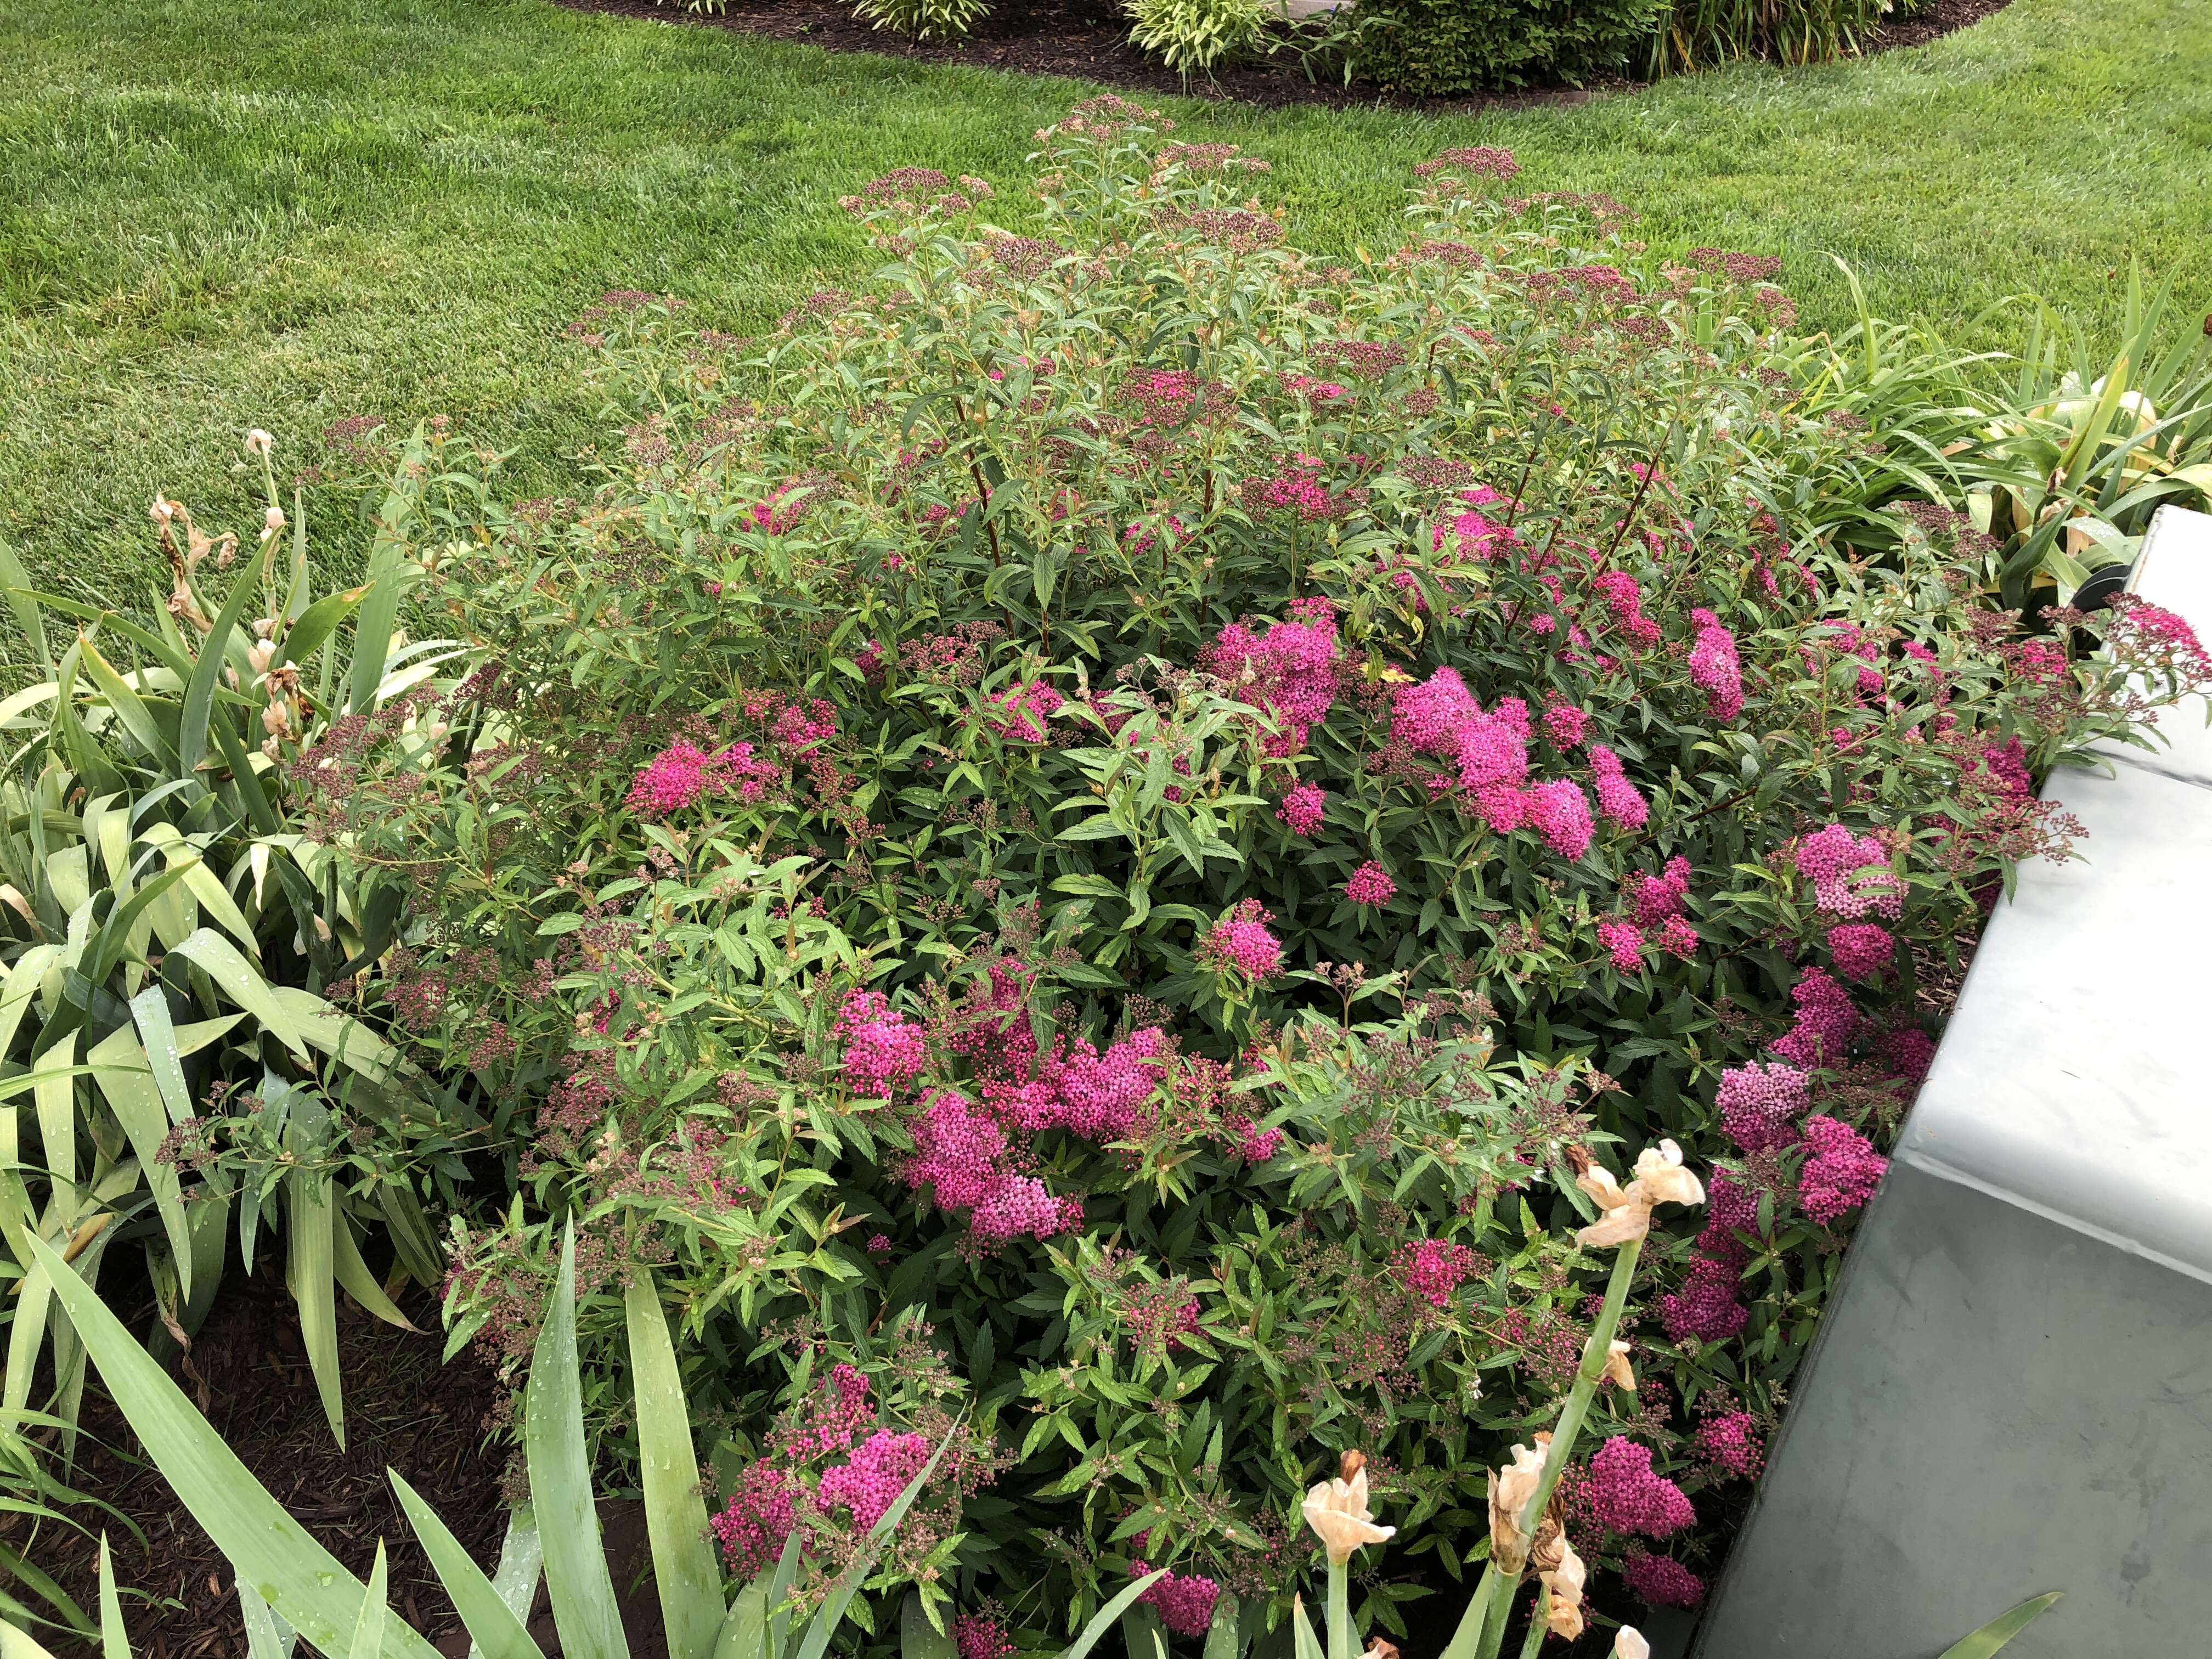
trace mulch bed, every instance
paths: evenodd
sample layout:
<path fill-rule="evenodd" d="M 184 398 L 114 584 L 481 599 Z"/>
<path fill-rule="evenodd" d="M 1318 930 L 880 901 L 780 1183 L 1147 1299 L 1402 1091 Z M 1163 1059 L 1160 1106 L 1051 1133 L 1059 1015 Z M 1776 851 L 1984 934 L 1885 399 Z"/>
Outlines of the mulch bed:
<path fill-rule="evenodd" d="M 184 1364 L 172 1371 L 242 1462 L 349 1571 L 366 1581 L 380 1536 L 386 1546 L 391 1602 L 411 1624 L 458 1659 L 468 1642 L 405 1519 L 385 1473 L 394 1468 L 418 1491 L 487 1571 L 495 1560 L 507 1522 L 500 1484 L 507 1453 L 488 1441 L 483 1418 L 499 1394 L 495 1379 L 466 1352 L 443 1366 L 436 1303 L 422 1292 L 401 1305 L 425 1332 L 414 1336 L 380 1323 L 342 1297 L 337 1321 L 348 1440 L 343 1452 L 332 1439 L 307 1360 L 295 1312 L 276 1263 L 264 1261 L 260 1273 L 227 1282 Z M 128 1628 L 141 1659 L 242 1659 L 246 1649 L 229 1565 L 140 1451 L 121 1416 L 94 1382 L 87 1388 L 75 1486 L 112 1504 L 145 1531 L 143 1547 L 109 1516 L 82 1514 L 84 1525 L 108 1531 Z M 50 1526 L 40 1532 L 32 1556 L 97 1618 L 97 1546 L 71 1530 Z M 50 1632 L 45 1639 L 64 1656 L 72 1648 Z"/>
<path fill-rule="evenodd" d="M 725 10 L 711 14 L 686 12 L 680 0 L 556 0 L 568 9 L 725 28 L 762 37 L 922 63 L 965 64 L 1039 75 L 1064 76 L 1157 96 L 1176 94 L 1263 106 L 1384 106 L 1433 113 L 1475 114 L 1486 109 L 1583 103 L 1596 92 L 1633 91 L 1637 83 L 1616 81 L 1589 88 L 1521 90 L 1460 98 L 1415 97 L 1309 79 L 1291 55 L 1222 70 L 1212 80 L 1197 76 L 1188 84 L 1129 44 L 1127 21 L 1114 0 L 1000 0 L 970 37 L 955 44 L 920 45 L 855 20 L 849 0 L 729 0 Z M 1866 43 L 1869 52 L 1917 46 L 1980 21 L 2002 8 L 2009 0 L 1933 0 L 1913 17 L 1883 27 Z"/>

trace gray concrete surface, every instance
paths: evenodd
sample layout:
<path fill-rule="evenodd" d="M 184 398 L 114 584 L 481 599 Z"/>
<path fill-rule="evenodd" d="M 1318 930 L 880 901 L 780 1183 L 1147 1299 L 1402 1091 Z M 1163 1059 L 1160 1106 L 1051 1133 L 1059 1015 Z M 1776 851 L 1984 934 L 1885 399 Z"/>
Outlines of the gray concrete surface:
<path fill-rule="evenodd" d="M 2161 751 L 2112 746 L 2109 774 L 2066 771 L 2045 788 L 2088 828 L 2085 861 L 2030 866 L 1993 919 L 1881 1192 L 1870 1207 L 1774 1450 L 1759 1498 L 1694 1642 L 1697 1659 L 1932 1659 L 1960 1636 L 2030 1595 L 2057 1589 L 2066 1599 L 2006 1648 L 2003 1659 L 2194 1659 L 2212 1654 L 2212 738 L 2200 703 L 2166 716 Z M 2212 637 L 2212 518 L 2166 508 L 2153 530 L 2133 585 Z"/>

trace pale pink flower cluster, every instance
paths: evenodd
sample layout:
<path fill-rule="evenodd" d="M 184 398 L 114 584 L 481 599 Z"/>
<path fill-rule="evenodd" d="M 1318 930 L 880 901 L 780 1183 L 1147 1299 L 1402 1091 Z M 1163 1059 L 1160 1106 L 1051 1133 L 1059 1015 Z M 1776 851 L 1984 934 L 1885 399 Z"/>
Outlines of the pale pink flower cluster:
<path fill-rule="evenodd" d="M 1302 783 L 1289 790 L 1278 809 L 1277 816 L 1289 826 L 1294 834 L 1303 836 L 1310 836 L 1321 828 L 1326 818 L 1327 793 L 1319 787 L 1310 783 Z"/>
<path fill-rule="evenodd" d="M 1326 719 L 1340 690 L 1341 648 L 1334 608 L 1325 599 L 1293 600 L 1289 620 L 1273 623 L 1263 636 L 1242 623 L 1229 624 L 1200 659 L 1200 669 L 1250 689 L 1248 699 L 1264 709 L 1282 728 L 1264 744 L 1265 752 L 1276 758 L 1296 754 L 1304 747 L 1312 726 Z"/>
<path fill-rule="evenodd" d="M 923 1029 L 892 1009 L 882 993 L 856 990 L 847 994 L 832 1030 L 844 1045 L 843 1071 L 850 1088 L 862 1098 L 890 1098 L 919 1078 L 927 1059 Z"/>
<path fill-rule="evenodd" d="M 1808 1216 L 1823 1226 L 1863 1206 L 1874 1194 L 1888 1168 L 1888 1161 L 1876 1152 L 1865 1137 L 1838 1120 L 1823 1115 L 1807 1120 L 1804 1136 L 1811 1152 L 1799 1176 L 1798 1197 Z"/>
<path fill-rule="evenodd" d="M 1716 1100 L 1725 1132 L 1746 1153 L 1772 1150 L 1792 1145 L 1798 1138 L 1797 1120 L 1810 1109 L 1810 1080 L 1806 1073 L 1786 1065 L 1754 1061 L 1723 1071 Z"/>
<path fill-rule="evenodd" d="M 1457 1286 L 1476 1271 L 1477 1256 L 1469 1247 L 1449 1241 L 1429 1239 L 1409 1243 L 1401 1248 L 1395 1261 L 1396 1269 L 1410 1291 L 1438 1310 L 1448 1308 Z"/>
<path fill-rule="evenodd" d="M 1711 611 L 1698 608 L 1691 613 L 1696 628 L 1688 663 L 1691 681 L 1706 692 L 1708 710 L 1717 720 L 1734 720 L 1741 711 L 1744 701 L 1740 663 L 1735 637 Z"/>
<path fill-rule="evenodd" d="M 1610 1532 L 1662 1538 L 1694 1523 L 1696 1517 L 1689 1500 L 1678 1486 L 1654 1472 L 1651 1449 L 1621 1437 L 1608 1439 L 1591 1460 L 1583 1491 L 1594 1517 Z"/>
<path fill-rule="evenodd" d="M 1239 973 L 1255 983 L 1263 981 L 1280 971 L 1284 961 L 1281 943 L 1267 926 L 1273 916 L 1257 899 L 1246 899 L 1221 915 L 1201 944 L 1200 957 L 1218 971 Z"/>
<path fill-rule="evenodd" d="M 1163 1624 L 1171 1633 L 1189 1638 L 1204 1637 L 1210 1628 L 1220 1589 L 1214 1579 L 1170 1571 L 1139 1598 L 1156 1610 Z M 1154 1569 L 1140 1559 L 1131 1563 L 1132 1577 L 1147 1577 Z"/>
<path fill-rule="evenodd" d="M 995 733 L 1010 740 L 1043 744 L 1049 738 L 1048 719 L 1066 702 L 1061 693 L 1043 679 L 1010 686 L 986 700 L 985 724 Z"/>
<path fill-rule="evenodd" d="M 817 1493 L 817 1502 L 825 1509 L 842 1504 L 850 1510 L 856 1529 L 865 1532 L 873 1528 L 928 1462 L 931 1449 L 926 1436 L 879 1430 L 854 1450 L 847 1462 L 823 1473 Z"/>
<path fill-rule="evenodd" d="M 1382 865 L 1372 860 L 1363 863 L 1346 884 L 1345 894 L 1354 904 L 1378 908 L 1389 904 L 1397 893 L 1396 884 Z"/>
<path fill-rule="evenodd" d="M 1842 823 L 1832 823 L 1797 843 L 1795 854 L 1797 872 L 1814 883 L 1817 908 L 1825 915 L 1855 921 L 1872 914 L 1893 919 L 1899 915 L 1906 886 L 1891 868 L 1889 850 L 1875 836 L 1855 836 Z"/>

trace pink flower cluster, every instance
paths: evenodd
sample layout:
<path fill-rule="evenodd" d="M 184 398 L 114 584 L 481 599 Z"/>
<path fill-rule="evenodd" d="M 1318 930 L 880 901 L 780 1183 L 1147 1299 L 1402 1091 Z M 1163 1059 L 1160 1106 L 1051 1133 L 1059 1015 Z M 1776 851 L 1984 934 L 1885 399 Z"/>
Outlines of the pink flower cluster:
<path fill-rule="evenodd" d="M 873 1528 L 928 1462 L 931 1451 L 926 1437 L 919 1433 L 899 1434 L 880 1430 L 860 1445 L 846 1463 L 824 1472 L 817 1492 L 817 1500 L 824 1509 L 842 1504 L 850 1509 L 856 1529 L 865 1532 Z"/>
<path fill-rule="evenodd" d="M 927 1057 L 923 1029 L 891 1009 L 882 993 L 856 990 L 848 994 L 832 1029 L 844 1045 L 843 1071 L 850 1088 L 862 1098 L 890 1098 L 921 1076 Z"/>
<path fill-rule="evenodd" d="M 955 1091 L 934 1091 L 912 1127 L 916 1152 L 905 1166 L 904 1177 L 910 1188 L 933 1188 L 939 1206 L 969 1211 L 969 1234 L 986 1245 L 1002 1245 L 1018 1237 L 1048 1237 L 1081 1224 L 1083 1209 L 1079 1200 L 1055 1200 L 1036 1177 L 1016 1174 L 1010 1164 L 1011 1148 L 1004 1129 L 988 1115 Z"/>
<path fill-rule="evenodd" d="M 1252 697 L 1282 728 L 1264 744 L 1266 753 L 1277 758 L 1296 754 L 1305 746 L 1312 726 L 1326 719 L 1340 691 L 1341 648 L 1334 608 L 1324 599 L 1292 601 L 1290 620 L 1273 623 L 1262 636 L 1243 623 L 1229 624 L 1200 659 L 1200 670 L 1250 688 Z"/>
<path fill-rule="evenodd" d="M 1273 916 L 1256 898 L 1241 902 L 1218 920 L 1200 946 L 1200 958 L 1220 972 L 1238 972 L 1255 983 L 1267 980 L 1282 969 L 1283 961 L 1282 944 L 1267 926 Z"/>
<path fill-rule="evenodd" d="M 1625 572 L 1613 571 L 1600 574 L 1590 582 L 1590 590 L 1605 602 L 1612 617 L 1613 627 L 1632 649 L 1646 649 L 1658 643 L 1662 635 L 1660 627 L 1644 614 L 1642 592 L 1634 579 Z"/>
<path fill-rule="evenodd" d="M 1066 701 L 1060 693 L 1047 682 L 1040 680 L 1012 685 L 987 699 L 985 722 L 994 733 L 1012 740 L 1032 744 L 1044 744 L 1049 738 L 1048 719 Z"/>
<path fill-rule="evenodd" d="M 1791 1031 L 1771 1045 L 1772 1051 L 1795 1066 L 1807 1069 L 1838 1066 L 1863 1023 L 1846 988 L 1825 971 L 1815 968 L 1806 972 L 1790 992 L 1797 1010 Z"/>
<path fill-rule="evenodd" d="M 1443 550 L 1448 539 L 1454 552 L 1461 558 L 1478 562 L 1486 562 L 1499 551 L 1518 545 L 1520 539 L 1515 530 L 1494 521 L 1477 509 L 1460 513 L 1446 525 L 1437 527 L 1432 538 L 1434 550 Z M 1468 492 L 1468 500 L 1477 494 L 1487 495 L 1492 501 L 1503 499 L 1486 490 Z"/>
<path fill-rule="evenodd" d="M 1793 1145 L 1799 1137 L 1796 1121 L 1811 1107 L 1808 1075 L 1787 1065 L 1754 1061 L 1723 1072 L 1716 1099 L 1726 1133 L 1747 1154 Z"/>
<path fill-rule="evenodd" d="M 638 771 L 624 805 L 647 817 L 661 818 L 693 806 L 709 792 L 732 791 L 747 804 L 758 802 L 782 781 L 782 771 L 774 764 L 756 757 L 753 744 L 740 741 L 711 755 L 688 740 L 678 740 Z"/>
<path fill-rule="evenodd" d="M 961 1614 L 951 1621 L 951 1632 L 960 1659 L 1009 1659 L 1018 1650 L 1000 1621 L 981 1613 Z"/>
<path fill-rule="evenodd" d="M 1662 1321 L 1669 1335 L 1676 1340 L 1723 1340 L 1739 1334 L 1748 1322 L 1748 1310 L 1739 1300 L 1741 1270 L 1749 1256 L 1738 1234 L 1758 1234 L 1759 1195 L 1723 1169 L 1709 1183 L 1706 1222 L 1696 1242 L 1698 1253 L 1680 1289 L 1662 1298 Z"/>
<path fill-rule="evenodd" d="M 1841 924 L 1830 930 L 1827 942 L 1836 967 L 1847 979 L 1863 982 L 1875 980 L 1894 963 L 1896 939 L 1887 929 L 1875 923 L 1856 922 Z"/>
<path fill-rule="evenodd" d="M 1625 975 L 1638 973 L 1643 969 L 1644 933 L 1636 924 L 1621 918 L 1607 918 L 1597 922 L 1596 932 L 1600 944 L 1607 951 L 1616 971 Z"/>
<path fill-rule="evenodd" d="M 1229 1117 L 1222 1125 L 1231 1146 L 1240 1158 L 1251 1164 L 1264 1164 L 1279 1151 L 1285 1140 L 1284 1131 L 1275 1127 L 1261 1128 L 1250 1117 L 1240 1115 Z"/>
<path fill-rule="evenodd" d="M 1174 1634 L 1192 1638 L 1206 1636 L 1211 1626 L 1221 1587 L 1212 1579 L 1169 1571 L 1139 1598 L 1156 1610 L 1166 1628 Z M 1143 1559 L 1132 1562 L 1131 1577 L 1142 1578 L 1154 1570 Z"/>
<path fill-rule="evenodd" d="M 1639 872 L 1631 878 L 1627 894 L 1638 925 L 1646 928 L 1662 927 L 1668 919 L 1682 915 L 1689 891 L 1691 872 L 1686 858 L 1677 856 L 1669 860 L 1658 876 Z"/>
<path fill-rule="evenodd" d="M 1363 863 L 1347 881 L 1345 890 L 1346 895 L 1355 905 L 1379 908 L 1389 904 L 1397 893 L 1396 884 L 1382 865 L 1372 860 Z"/>
<path fill-rule="evenodd" d="M 1626 774 L 1624 766 L 1617 753 L 1607 744 L 1592 744 L 1589 750 L 1601 812 L 1609 819 L 1626 829 L 1642 829 L 1649 819 L 1650 807 L 1647 799 Z"/>
<path fill-rule="evenodd" d="M 1672 1558 L 1638 1551 L 1631 1553 L 1623 1562 L 1622 1576 L 1631 1590 L 1652 1607 L 1692 1608 L 1703 1602 L 1706 1587 L 1701 1577 Z"/>
<path fill-rule="evenodd" d="M 1698 1456 L 1711 1468 L 1735 1478 L 1753 1480 L 1764 1466 L 1765 1443 L 1755 1419 L 1748 1412 L 1739 1409 L 1709 1418 L 1700 1427 L 1692 1445 Z"/>
<path fill-rule="evenodd" d="M 1798 873 L 1814 882 L 1817 908 L 1826 915 L 1854 921 L 1872 914 L 1894 919 L 1899 915 L 1905 890 L 1904 883 L 1892 872 L 1888 849 L 1874 836 L 1855 836 L 1842 823 L 1832 823 L 1798 843 L 1795 857 Z"/>
<path fill-rule="evenodd" d="M 1578 706 L 1563 702 L 1553 702 L 1547 704 L 1542 717 L 1547 735 L 1555 748 L 1565 752 L 1579 746 L 1583 740 L 1589 720 L 1588 712 Z"/>
<path fill-rule="evenodd" d="M 1395 1267 L 1410 1291 L 1439 1310 L 1448 1307 L 1458 1285 L 1475 1272 L 1479 1259 L 1467 1245 L 1429 1238 L 1404 1245 L 1396 1255 Z"/>
<path fill-rule="evenodd" d="M 1287 824 L 1295 835 L 1309 836 L 1321 828 L 1326 817 L 1327 793 L 1319 787 L 1310 783 L 1301 783 L 1288 791 L 1278 809 L 1277 816 Z"/>
<path fill-rule="evenodd" d="M 732 1571 L 742 1579 L 750 1580 L 774 1565 L 798 1523 L 797 1500 L 804 1491 L 789 1474 L 767 1462 L 759 1461 L 746 1467 L 723 1510 L 710 1517 L 709 1525 Z"/>
<path fill-rule="evenodd" d="M 1610 1532 L 1662 1538 L 1694 1523 L 1696 1517 L 1691 1503 L 1677 1485 L 1654 1473 L 1651 1449 L 1621 1437 L 1608 1439 L 1591 1460 L 1583 1491 L 1594 1517 Z"/>
<path fill-rule="evenodd" d="M 1809 1119 L 1805 1125 L 1805 1139 L 1812 1152 L 1799 1176 L 1798 1198 L 1808 1216 L 1823 1226 L 1858 1208 L 1871 1199 L 1888 1168 L 1888 1161 L 1875 1152 L 1865 1137 L 1838 1120 L 1823 1115 Z"/>
<path fill-rule="evenodd" d="M 1744 701 L 1740 663 L 1735 637 L 1711 610 L 1694 609 L 1691 617 L 1696 629 L 1688 661 L 1691 681 L 1706 692 L 1708 710 L 1717 720 L 1734 720 L 1741 711 Z"/>

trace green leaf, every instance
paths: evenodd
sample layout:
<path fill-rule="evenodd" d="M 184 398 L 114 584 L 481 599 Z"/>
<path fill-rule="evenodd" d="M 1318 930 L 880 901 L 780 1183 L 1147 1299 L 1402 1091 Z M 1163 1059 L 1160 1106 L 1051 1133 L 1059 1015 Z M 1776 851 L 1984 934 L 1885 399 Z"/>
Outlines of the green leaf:
<path fill-rule="evenodd" d="M 23 635 L 31 641 L 41 672 L 51 677 L 55 672 L 55 664 L 45 632 L 40 606 L 31 596 L 33 586 L 12 544 L 3 537 L 0 537 L 0 585 L 6 588 L 8 600 Z"/>
<path fill-rule="evenodd" d="M 241 1577 L 235 1584 L 247 1642 L 247 1659 L 290 1659 L 296 1644 L 296 1633 L 276 1615 L 248 1582 Z"/>
<path fill-rule="evenodd" d="M 304 665 L 312 658 L 343 620 L 364 599 L 369 589 L 362 587 L 330 594 L 309 605 L 285 633 L 281 647 L 274 660 L 277 664 Z"/>
<path fill-rule="evenodd" d="M 334 1281 L 335 1275 L 334 1206 L 328 1188 L 305 1170 L 295 1170 L 285 1177 L 288 1280 L 299 1310 L 303 1339 L 319 1395 L 334 1437 L 341 1450 L 345 1443 L 341 1381 L 337 1348 Z"/>
<path fill-rule="evenodd" d="M 156 763 L 173 765 L 173 759 L 157 720 L 143 699 L 88 636 L 82 639 L 82 661 L 93 681 L 131 739 Z"/>
<path fill-rule="evenodd" d="M 258 556 L 246 561 L 206 639 L 202 643 L 183 698 L 177 754 L 181 770 L 191 775 L 206 757 L 209 726 L 221 671 L 225 665 L 229 638 L 254 596 L 261 559 Z"/>
<path fill-rule="evenodd" d="M 304 1062 L 308 1057 L 305 1035 L 262 976 L 222 935 L 202 927 L 173 947 L 173 951 L 202 969 L 221 991 L 249 1013 Z"/>
<path fill-rule="evenodd" d="M 2026 1601 L 1975 1631 L 1944 1651 L 1939 1659 L 1988 1659 L 2062 1598 L 2063 1592 L 2052 1591 Z"/>
<path fill-rule="evenodd" d="M 485 1659 L 543 1659 L 542 1651 L 528 1634 L 520 1615 L 511 1607 L 440 1518 L 394 1469 L 386 1468 L 388 1477 L 433 1568 L 471 1638 L 472 1651 Z M 531 1588 L 534 1591 L 536 1574 L 532 1572 Z"/>
<path fill-rule="evenodd" d="M 129 1640 L 121 1613 L 107 1537 L 103 1532 L 100 1542 L 99 1571 L 99 1592 L 102 1659 L 131 1659 Z"/>
<path fill-rule="evenodd" d="M 717 1637 L 712 1659 L 764 1659 L 768 1620 L 768 1589 L 758 1579 L 744 1588 L 736 1597 Z"/>
<path fill-rule="evenodd" d="M 364 1589 L 261 1486 L 154 1359 L 86 1284 L 41 1239 L 25 1242 L 148 1455 L 189 1512 L 226 1556 L 237 1575 L 252 1583 L 270 1607 L 325 1654 L 348 1651 Z M 435 1650 L 402 1621 L 390 1621 L 380 1650 L 385 1659 L 438 1659 Z"/>
<path fill-rule="evenodd" d="M 388 1325 L 413 1333 L 419 1330 L 389 1298 L 363 1261 L 346 1218 L 342 1213 L 334 1216 L 331 1230 L 334 1273 L 338 1283 L 369 1313 Z"/>
<path fill-rule="evenodd" d="M 902 1604 L 901 1618 L 901 1659 L 958 1659 L 957 1646 L 949 1633 L 933 1622 L 918 1590 L 909 1589 Z"/>
<path fill-rule="evenodd" d="M 157 1156 L 172 1125 L 133 1028 L 121 1025 L 86 1054 L 101 1093 L 138 1157 L 142 1177 L 152 1195 L 173 1257 L 185 1297 L 191 1295 L 193 1265 L 190 1230 L 175 1164 L 164 1162 Z"/>
<path fill-rule="evenodd" d="M 1168 1569 L 1161 1568 L 1132 1583 L 1097 1612 L 1077 1639 L 1059 1659 L 1085 1659 L 1105 1632 L 1114 1628 L 1124 1613 L 1138 1602 L 1143 1593 L 1167 1575 Z"/>
<path fill-rule="evenodd" d="M 526 1503 L 512 1509 L 498 1563 L 491 1581 L 500 1597 L 519 1622 L 528 1620 L 544 1569 L 543 1545 L 532 1506 Z M 472 1642 L 471 1659 L 483 1659 Z"/>
<path fill-rule="evenodd" d="M 380 1537 L 370 1577 L 349 1650 L 349 1659 L 373 1659 L 380 1649 L 383 1627 L 387 1615 L 387 1565 L 384 1542 Z"/>
<path fill-rule="evenodd" d="M 1294 1659 L 1322 1659 L 1322 1650 L 1303 1603 L 1302 1597 L 1294 1596 L 1291 1620 L 1293 1636 Z"/>
<path fill-rule="evenodd" d="M 181 1067 L 181 1051 L 162 988 L 155 984 L 140 992 L 129 1004 L 140 1038 L 143 1053 L 173 1124 L 182 1124 L 194 1115 L 190 1093 Z"/>
<path fill-rule="evenodd" d="M 726 1616 L 720 1574 L 708 1540 L 708 1522 L 680 1372 L 651 1269 L 639 1267 L 624 1296 L 641 1459 L 642 1492 L 657 1589 L 672 1659 L 709 1659 Z"/>
<path fill-rule="evenodd" d="M 1238 1659 L 1243 1645 L 1240 1632 L 1240 1606 L 1237 1598 L 1224 1590 L 1218 1599 L 1205 1644 L 1202 1659 Z"/>
<path fill-rule="evenodd" d="M 526 1395 L 525 1449 L 531 1492 L 544 1545 L 550 1600 L 565 1659 L 628 1659 L 628 1649 L 597 1520 L 582 1419 L 580 1377 L 576 1349 L 574 1223 L 565 1229 L 559 1276 L 533 1355 Z"/>
<path fill-rule="evenodd" d="M 404 567 L 400 567 L 396 546 L 377 550 L 389 556 L 390 565 L 375 577 L 361 607 L 356 623 L 349 682 L 348 712 L 357 714 L 369 713 L 382 680 L 398 614 Z M 585 1659 L 585 1656 L 573 1655 L 568 1659 Z"/>

